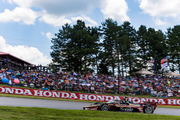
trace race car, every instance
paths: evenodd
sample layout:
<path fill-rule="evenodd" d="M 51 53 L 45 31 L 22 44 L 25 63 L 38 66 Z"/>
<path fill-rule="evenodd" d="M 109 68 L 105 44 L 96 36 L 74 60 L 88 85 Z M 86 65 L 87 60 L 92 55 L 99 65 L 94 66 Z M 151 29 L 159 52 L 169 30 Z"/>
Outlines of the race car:
<path fill-rule="evenodd" d="M 94 110 L 109 111 L 117 111 L 132 112 L 148 113 L 153 113 L 156 108 L 158 104 L 157 102 L 145 102 L 142 104 L 138 104 L 130 102 L 126 96 L 124 99 L 125 100 L 110 100 L 109 102 L 105 103 L 96 102 L 96 103 L 89 105 L 91 106 L 86 106 L 82 108 L 85 110 Z"/>

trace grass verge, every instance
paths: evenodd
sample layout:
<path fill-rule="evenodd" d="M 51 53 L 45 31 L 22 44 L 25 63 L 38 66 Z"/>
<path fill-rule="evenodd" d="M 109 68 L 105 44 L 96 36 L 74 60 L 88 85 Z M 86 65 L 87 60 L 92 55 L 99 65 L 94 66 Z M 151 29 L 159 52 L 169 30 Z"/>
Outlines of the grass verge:
<path fill-rule="evenodd" d="M 47 108 L 37 108 L 19 107 L 14 107 L 4 106 L 0 106 L 0 119 L 7 120 L 19 120 L 23 119 L 30 120 L 36 119 L 37 120 L 50 120 L 48 119 L 59 120 L 115 120 L 119 119 L 126 120 L 166 120 L 179 120 L 180 118 L 180 116 L 159 115 L 155 114 L 133 113 L 118 112 L 102 111 L 94 111 L 76 110 L 63 110 Z"/>

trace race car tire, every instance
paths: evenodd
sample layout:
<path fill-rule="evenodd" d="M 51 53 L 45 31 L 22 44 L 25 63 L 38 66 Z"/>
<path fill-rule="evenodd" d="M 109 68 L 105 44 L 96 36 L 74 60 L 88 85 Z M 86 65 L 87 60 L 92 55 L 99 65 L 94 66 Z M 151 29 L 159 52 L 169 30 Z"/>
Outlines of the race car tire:
<path fill-rule="evenodd" d="M 100 107 L 102 111 L 108 111 L 109 109 L 109 105 L 107 104 L 102 104 L 104 105 L 100 105 L 102 106 Z"/>
<path fill-rule="evenodd" d="M 148 106 L 145 106 L 143 110 L 144 110 L 144 113 L 148 113 L 149 114 L 154 112 L 154 108 L 150 105 L 146 105 Z"/>

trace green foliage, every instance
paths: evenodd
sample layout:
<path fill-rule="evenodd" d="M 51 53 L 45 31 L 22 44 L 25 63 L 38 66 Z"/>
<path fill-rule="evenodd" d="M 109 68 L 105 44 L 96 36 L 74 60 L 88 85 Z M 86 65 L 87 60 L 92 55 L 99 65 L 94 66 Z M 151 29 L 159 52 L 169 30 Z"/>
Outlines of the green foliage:
<path fill-rule="evenodd" d="M 147 28 L 142 24 L 137 31 L 131 26 L 130 22 L 126 21 L 121 25 L 118 25 L 118 23 L 112 19 L 109 18 L 104 21 L 100 27 L 87 27 L 83 21 L 77 20 L 76 24 L 72 26 L 66 23 L 59 31 L 51 41 L 53 45 L 51 47 L 52 50 L 51 55 L 53 63 L 51 64 L 53 69 L 56 66 L 66 69 L 66 71 L 87 72 L 94 71 L 93 67 L 96 67 L 98 73 L 109 74 L 115 74 L 115 70 L 118 70 L 119 75 L 124 76 L 126 72 L 132 75 L 136 71 L 144 68 L 152 70 L 152 65 L 148 66 L 149 61 L 154 57 L 155 63 L 155 73 L 161 73 L 161 67 L 160 60 L 168 56 L 169 63 L 171 71 L 180 70 L 180 55 L 179 57 L 180 49 L 180 25 L 177 25 L 172 28 L 167 29 L 167 33 L 166 34 L 160 30 L 156 30 L 153 28 Z"/>
<path fill-rule="evenodd" d="M 141 62 L 140 67 L 148 69 L 147 63 L 152 59 L 156 60 L 155 61 L 156 71 L 156 74 L 160 68 L 160 63 L 161 59 L 162 59 L 168 55 L 168 50 L 166 44 L 166 37 L 163 32 L 159 30 L 158 31 L 154 30 L 156 29 L 150 28 L 147 29 L 146 26 L 141 25 L 138 31 L 137 30 L 138 37 L 137 42 L 139 49 L 137 51 L 139 59 L 140 58 L 139 62 L 140 64 Z"/>
<path fill-rule="evenodd" d="M 111 68 L 113 72 L 114 75 L 114 70 L 116 67 L 117 60 L 116 57 L 116 41 L 118 33 L 117 30 L 118 32 L 118 27 L 117 22 L 112 20 L 113 19 L 106 19 L 105 22 L 102 23 L 103 39 L 104 37 L 102 45 L 103 49 L 102 54 L 101 52 L 101 57 L 102 55 L 104 56 L 101 61 L 101 66 L 99 66 L 103 68 L 100 68 L 106 70 L 105 66 L 103 66 L 103 64 L 109 67 L 111 67 Z M 102 63 L 102 62 L 106 62 L 107 63 Z M 105 73 L 105 72 L 106 71 L 102 72 Z"/>
<path fill-rule="evenodd" d="M 179 57 L 180 51 L 180 25 L 176 25 L 176 26 L 173 27 L 175 28 L 168 28 L 167 33 L 167 38 L 168 36 L 167 42 L 169 50 L 169 62 L 173 63 L 171 64 L 170 65 L 171 72 L 172 70 L 173 72 L 178 69 L 180 72 L 180 63 L 179 65 L 180 61 L 180 55 Z"/>
<path fill-rule="evenodd" d="M 66 68 L 67 71 L 74 71 L 79 72 L 88 70 L 87 68 L 95 63 L 95 56 L 98 52 L 98 47 L 99 36 L 98 29 L 93 27 L 86 27 L 84 22 L 80 20 L 78 20 L 76 26 L 75 24 L 72 28 L 71 26 L 67 24 L 62 27 L 62 28 L 63 29 L 58 31 L 60 32 L 54 35 L 57 37 L 52 39 L 53 46 L 51 47 L 53 51 L 51 53 L 52 59 L 53 57 L 53 62 L 59 64 L 62 68 Z"/>
<path fill-rule="evenodd" d="M 139 58 L 138 62 L 141 63 L 139 67 L 142 68 L 147 68 L 147 65 L 146 64 L 149 59 L 151 58 L 148 58 L 152 56 L 149 56 L 148 40 L 149 36 L 148 38 L 148 32 L 146 26 L 141 25 L 139 28 L 138 32 L 137 30 L 138 37 L 136 43 L 137 41 L 137 47 L 138 45 L 139 49 L 137 49 L 137 53 L 140 53 L 138 54 L 137 55 L 138 59 Z"/>
<path fill-rule="evenodd" d="M 122 29 L 120 32 L 120 40 L 122 41 L 120 45 L 122 46 L 120 51 L 121 51 L 120 55 L 124 56 L 122 58 L 122 60 L 125 62 L 121 64 L 123 65 L 122 68 L 124 69 L 130 68 L 129 69 L 129 74 L 132 74 L 132 72 L 135 68 L 137 61 L 136 63 L 137 59 L 136 46 L 136 42 L 137 36 L 135 28 L 132 27 L 134 26 L 130 26 L 130 22 L 126 22 L 128 21 L 125 22 L 121 25 Z M 124 76 L 124 71 L 122 71 L 122 75 Z M 123 67 L 124 65 L 124 68 Z"/>

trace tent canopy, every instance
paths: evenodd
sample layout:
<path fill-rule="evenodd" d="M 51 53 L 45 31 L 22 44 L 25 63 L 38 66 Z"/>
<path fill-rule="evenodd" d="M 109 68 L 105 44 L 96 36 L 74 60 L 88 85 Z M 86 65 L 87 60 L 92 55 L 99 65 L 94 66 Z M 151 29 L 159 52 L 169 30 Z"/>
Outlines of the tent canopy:
<path fill-rule="evenodd" d="M 145 70 L 141 70 L 134 73 L 138 74 L 151 75 L 155 75 L 155 74 L 149 71 Z"/>
<path fill-rule="evenodd" d="M 163 75 L 172 76 L 180 76 L 180 74 L 173 72 L 168 72 L 170 73 L 166 73 Z"/>

